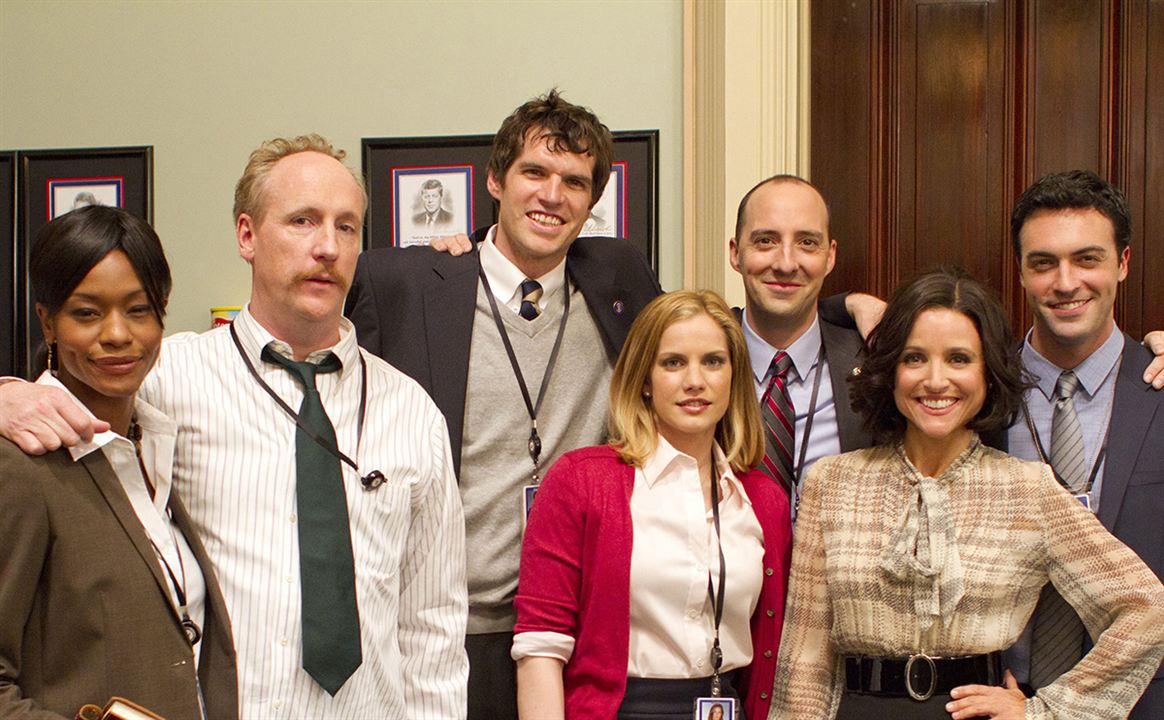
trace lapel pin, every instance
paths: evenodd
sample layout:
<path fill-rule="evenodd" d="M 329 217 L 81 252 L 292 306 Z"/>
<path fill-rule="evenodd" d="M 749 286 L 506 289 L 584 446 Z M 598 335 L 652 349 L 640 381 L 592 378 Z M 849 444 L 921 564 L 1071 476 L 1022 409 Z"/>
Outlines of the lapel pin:
<path fill-rule="evenodd" d="M 616 315 L 620 315 L 623 313 L 625 306 L 622 300 L 615 300 L 613 303 L 613 309 Z"/>

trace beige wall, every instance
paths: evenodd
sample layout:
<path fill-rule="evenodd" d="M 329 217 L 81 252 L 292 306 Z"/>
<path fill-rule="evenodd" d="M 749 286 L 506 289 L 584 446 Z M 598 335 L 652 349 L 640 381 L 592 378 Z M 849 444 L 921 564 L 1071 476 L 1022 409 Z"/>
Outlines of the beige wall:
<path fill-rule="evenodd" d="M 358 168 L 361 137 L 489 133 L 516 105 L 556 84 L 571 101 L 592 107 L 612 129 L 660 129 L 660 251 L 662 284 L 669 290 L 682 284 L 682 5 L 678 0 L 498 1 L 407 0 L 347 1 L 62 2 L 49 0 L 0 0 L 0 149 L 149 145 L 155 148 L 155 222 L 176 273 L 168 330 L 201 329 L 208 324 L 208 306 L 246 302 L 250 273 L 235 251 L 231 213 L 232 190 L 250 149 L 268 137 L 316 130 L 348 150 L 351 164 Z"/>

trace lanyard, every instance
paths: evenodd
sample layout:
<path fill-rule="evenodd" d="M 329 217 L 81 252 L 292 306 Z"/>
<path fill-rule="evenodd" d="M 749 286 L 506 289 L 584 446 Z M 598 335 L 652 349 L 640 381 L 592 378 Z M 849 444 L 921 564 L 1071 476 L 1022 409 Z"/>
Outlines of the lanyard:
<path fill-rule="evenodd" d="M 710 468 L 711 480 L 711 499 L 713 518 L 719 561 L 719 570 L 718 593 L 714 589 L 710 567 L 708 571 L 708 594 L 713 607 L 714 627 L 714 637 L 710 656 L 713 672 L 711 687 L 711 696 L 721 697 L 721 685 L 720 670 L 723 660 L 719 632 L 725 601 L 725 588 L 726 576 L 725 559 L 722 546 L 719 509 L 718 478 L 716 474 L 716 463 L 713 455 Z"/>
<path fill-rule="evenodd" d="M 1022 401 L 1022 410 L 1028 430 L 1035 444 L 1037 453 L 1041 462 L 1050 466 L 1057 481 L 1071 492 L 1075 492 L 1061 476 L 1059 472 L 1050 461 L 1043 445 L 1037 429 L 1030 415 L 1025 396 Z M 1096 479 L 1099 468 L 1105 458 L 1110 432 L 1110 415 L 1108 425 L 1099 450 L 1094 460 L 1085 485 L 1081 490 L 1085 493 L 1090 493 Z"/>
<path fill-rule="evenodd" d="M 356 462 L 340 451 L 337 445 L 326 440 L 320 436 L 309 426 L 300 417 L 261 377 L 245 352 L 233 323 L 230 323 L 231 337 L 244 364 L 251 375 L 259 385 L 295 423 L 297 427 L 324 450 L 352 468 L 360 477 L 361 485 L 365 491 L 375 490 L 387 480 L 379 470 L 374 470 L 366 475 L 362 474 Z M 361 387 L 357 425 L 356 455 L 359 454 L 366 411 L 367 389 L 367 364 L 361 352 L 357 351 L 361 366 Z"/>
<path fill-rule="evenodd" d="M 814 420 L 820 386 L 822 377 L 825 354 L 825 348 L 822 340 L 816 359 L 814 376 L 808 413 L 806 417 L 805 428 L 800 444 L 800 449 L 797 462 L 793 473 L 794 481 L 792 491 L 794 496 L 793 501 L 794 514 L 798 510 L 800 499 L 801 478 Z M 770 383 L 761 398 L 761 408 L 766 404 L 775 383 Z"/>
<path fill-rule="evenodd" d="M 178 558 L 181 577 L 180 583 L 168 562 L 151 537 L 150 542 L 158 558 L 162 563 L 174 587 L 180 618 L 180 623 L 191 647 L 195 646 L 203 636 L 200 628 L 191 618 L 188 611 L 186 589 L 186 577 L 181 550 L 171 524 L 169 529 Z"/>
<path fill-rule="evenodd" d="M 568 274 L 565 278 L 563 289 L 564 295 L 563 312 L 556 338 L 540 384 L 536 404 L 531 401 L 530 393 L 506 330 L 495 299 L 482 266 L 479 271 L 479 276 L 491 309 L 491 312 L 516 378 L 530 419 L 530 432 L 527 449 L 533 464 L 533 484 L 539 483 L 538 466 L 542 445 L 537 428 L 537 416 L 544 398 L 559 353 L 570 308 L 570 290 Z"/>

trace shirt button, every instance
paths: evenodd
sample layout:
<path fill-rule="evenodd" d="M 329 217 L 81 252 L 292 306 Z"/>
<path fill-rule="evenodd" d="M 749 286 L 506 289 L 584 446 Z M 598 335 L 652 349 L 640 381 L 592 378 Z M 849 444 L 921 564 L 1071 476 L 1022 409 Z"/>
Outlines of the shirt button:
<path fill-rule="evenodd" d="M 774 617 L 775 613 L 774 609 L 768 609 L 766 612 L 767 617 Z"/>
<path fill-rule="evenodd" d="M 774 569 L 769 567 L 765 569 L 765 575 L 768 576 L 772 576 L 774 573 Z"/>
<path fill-rule="evenodd" d="M 285 579 L 286 583 L 290 584 L 293 583 L 293 576 L 288 575 Z"/>
<path fill-rule="evenodd" d="M 289 517 L 289 520 L 292 524 L 296 522 L 297 518 L 296 514 L 295 513 L 291 513 Z M 771 574 L 770 570 L 768 574 Z"/>
<path fill-rule="evenodd" d="M 696 619 L 699 615 L 699 611 L 698 611 L 694 609 L 690 609 L 687 614 L 689 618 Z"/>
<path fill-rule="evenodd" d="M 280 645 L 284 647 L 288 646 L 289 642 L 287 638 L 285 637 L 279 639 L 279 641 Z"/>
<path fill-rule="evenodd" d="M 771 658 L 773 654 L 771 650 L 765 650 L 763 654 L 764 658 Z"/>
<path fill-rule="evenodd" d="M 273 704 L 273 709 L 277 710 L 277 711 L 282 709 L 283 703 L 280 701 L 275 701 Z"/>

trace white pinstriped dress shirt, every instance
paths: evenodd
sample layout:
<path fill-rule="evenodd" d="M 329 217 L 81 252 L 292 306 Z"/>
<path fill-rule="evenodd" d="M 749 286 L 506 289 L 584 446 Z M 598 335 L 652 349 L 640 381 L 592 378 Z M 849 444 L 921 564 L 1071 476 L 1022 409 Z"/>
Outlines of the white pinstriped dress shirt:
<path fill-rule="evenodd" d="M 295 481 L 295 425 L 248 373 L 226 327 L 199 334 L 185 333 L 166 339 L 158 366 L 142 387 L 142 397 L 177 421 L 179 428 L 173 477 L 213 561 L 230 612 L 238 654 L 241 718 L 461 718 L 465 715 L 468 666 L 463 644 L 467 613 L 463 517 L 443 417 L 417 383 L 367 352 L 367 406 L 359 452 L 356 439 L 362 381 L 355 334 L 349 321 L 342 319 L 339 342 L 330 349 L 343 363 L 342 371 L 316 377 L 321 399 L 335 427 L 339 448 L 357 462 L 363 474 L 378 468 L 388 479 L 378 490 L 364 491 L 354 470 L 342 465 L 351 527 L 364 662 L 332 698 L 301 669 L 300 589 Z M 287 371 L 260 361 L 261 349 L 274 339 L 244 308 L 235 322 L 243 347 L 261 376 L 290 407 L 298 409 L 303 391 Z M 289 355 L 289 347 L 275 340 L 275 350 Z M 327 350 L 308 357 L 316 363 Z"/>

